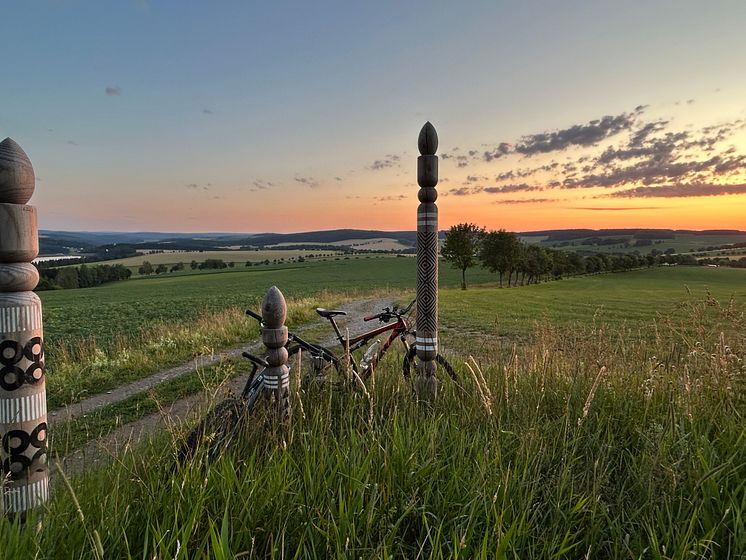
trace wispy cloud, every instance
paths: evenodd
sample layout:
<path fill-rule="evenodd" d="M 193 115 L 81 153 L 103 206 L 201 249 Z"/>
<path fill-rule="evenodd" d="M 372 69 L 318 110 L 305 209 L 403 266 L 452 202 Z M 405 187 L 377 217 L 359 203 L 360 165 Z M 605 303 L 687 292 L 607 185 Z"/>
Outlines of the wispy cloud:
<path fill-rule="evenodd" d="M 311 177 L 298 176 L 294 178 L 295 181 L 306 186 L 310 188 L 316 188 L 320 186 L 318 182 Z"/>
<path fill-rule="evenodd" d="M 105 94 L 108 96 L 118 96 L 122 94 L 122 90 L 121 87 L 117 86 L 107 86 L 105 89 Z"/>
<path fill-rule="evenodd" d="M 275 186 L 274 182 L 257 179 L 252 182 L 252 186 L 249 188 L 250 192 L 256 192 L 260 190 L 267 190 Z"/>
<path fill-rule="evenodd" d="M 631 130 L 634 126 L 639 115 L 645 110 L 645 106 L 639 106 L 631 113 L 624 113 L 614 116 L 608 115 L 597 120 L 593 120 L 585 124 L 577 124 L 565 129 L 524 136 L 515 147 L 515 151 L 523 155 L 529 156 L 557 151 L 561 151 L 573 146 L 584 147 L 597 145 L 601 141 L 622 132 Z"/>
<path fill-rule="evenodd" d="M 571 207 L 570 209 L 574 210 L 595 211 L 627 211 L 650 210 L 660 210 L 666 207 L 654 206 L 646 206 L 644 207 Z"/>
<path fill-rule="evenodd" d="M 732 184 L 728 185 L 716 184 L 672 184 L 672 185 L 636 187 L 612 193 L 606 196 L 612 198 L 671 198 L 694 197 L 716 196 L 738 194 L 746 194 L 746 184 Z"/>
<path fill-rule="evenodd" d="M 376 160 L 369 166 L 369 169 L 374 170 L 380 170 L 393 167 L 399 165 L 400 160 L 400 156 L 393 154 L 388 154 L 384 158 Z"/>
<path fill-rule="evenodd" d="M 204 108 L 202 111 L 203 114 L 208 115 L 213 115 L 214 113 L 211 109 L 207 108 Z"/>
<path fill-rule="evenodd" d="M 545 203 L 550 202 L 556 202 L 560 200 L 556 198 L 529 198 L 527 199 L 506 199 L 493 201 L 494 204 L 505 205 L 533 204 Z"/>

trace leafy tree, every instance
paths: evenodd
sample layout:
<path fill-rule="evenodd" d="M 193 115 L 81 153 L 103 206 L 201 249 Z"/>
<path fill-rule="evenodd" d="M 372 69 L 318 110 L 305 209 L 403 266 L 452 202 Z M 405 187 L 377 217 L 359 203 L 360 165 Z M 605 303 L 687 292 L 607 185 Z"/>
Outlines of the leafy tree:
<path fill-rule="evenodd" d="M 168 270 L 165 264 L 160 264 L 156 267 L 155 272 L 156 274 L 160 274 L 168 272 Z"/>
<path fill-rule="evenodd" d="M 507 272 L 511 272 L 515 270 L 519 255 L 521 244 L 515 233 L 503 229 L 496 231 L 491 231 L 485 235 L 480 246 L 479 257 L 483 265 L 491 271 L 499 273 L 499 281 L 501 287 L 503 282 L 503 275 Z"/>
<path fill-rule="evenodd" d="M 190 264 L 190 268 L 193 270 L 195 270 L 199 267 L 199 263 L 195 260 L 192 260 Z"/>
<path fill-rule="evenodd" d="M 149 261 L 144 261 L 142 265 L 139 267 L 138 271 L 140 275 L 149 275 L 153 273 L 154 269 L 152 265 Z"/>
<path fill-rule="evenodd" d="M 72 267 L 60 268 L 56 280 L 59 286 L 64 289 L 73 289 L 79 287 L 78 280 L 78 272 L 76 268 Z"/>
<path fill-rule="evenodd" d="M 485 229 L 474 224 L 470 223 L 463 223 L 452 226 L 446 234 L 444 244 L 441 253 L 444 259 L 451 264 L 454 268 L 460 269 L 462 273 L 462 279 L 461 286 L 464 291 L 467 287 L 465 273 L 468 268 L 478 264 L 478 254 L 480 243 L 485 233 Z"/>

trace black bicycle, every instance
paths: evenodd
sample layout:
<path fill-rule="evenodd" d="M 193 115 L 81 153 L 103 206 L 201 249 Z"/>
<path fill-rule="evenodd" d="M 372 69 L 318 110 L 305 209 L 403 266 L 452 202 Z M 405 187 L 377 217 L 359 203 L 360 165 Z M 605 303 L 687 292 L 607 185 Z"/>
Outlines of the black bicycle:
<path fill-rule="evenodd" d="M 217 404 L 211 411 L 187 436 L 184 442 L 177 451 L 177 460 L 182 464 L 195 455 L 198 448 L 203 445 L 207 445 L 205 461 L 209 464 L 218 458 L 221 453 L 225 451 L 244 425 L 247 418 L 265 388 L 265 382 L 264 369 L 270 365 L 262 358 L 243 351 L 242 356 L 248 359 L 252 364 L 252 369 L 242 391 L 239 396 L 226 399 Z M 261 372 L 257 374 L 259 366 L 263 368 Z"/>
<path fill-rule="evenodd" d="M 386 307 L 379 313 L 363 317 L 364 321 L 379 320 L 384 325 L 354 337 L 346 338 L 333 318 L 347 313 L 340 310 L 315 309 L 319 315 L 329 320 L 344 352 L 342 357 L 337 356 L 333 351 L 319 344 L 308 342 L 295 333 L 288 332 L 288 364 L 291 369 L 295 366 L 297 353 L 303 352 L 312 365 L 303 377 L 312 382 L 324 378 L 328 369 L 333 369 L 343 377 L 347 366 L 363 381 L 368 380 L 378 362 L 397 339 L 401 340 L 405 350 L 402 366 L 403 375 L 407 379 L 411 379 L 411 369 L 416 357 L 416 332 L 408 327 L 407 317 L 414 304 L 414 300 L 406 308 Z M 206 463 L 212 463 L 230 444 L 245 425 L 248 417 L 265 388 L 265 370 L 269 365 L 264 358 L 243 351 L 242 355 L 252 363 L 252 369 L 240 395 L 220 402 L 189 434 L 177 452 L 178 461 L 182 464 L 194 455 L 200 446 L 207 444 Z M 378 339 L 370 345 L 358 363 L 350 356 L 378 336 L 391 330 L 387 339 L 382 343 Z M 457 384 L 458 376 L 448 361 L 438 353 L 436 361 Z M 246 314 L 257 320 L 263 328 L 263 317 L 248 309 Z M 260 366 L 263 370 L 256 374 Z"/>
<path fill-rule="evenodd" d="M 347 315 L 345 311 L 316 308 L 318 314 L 329 321 L 344 357 L 339 357 L 334 351 L 321 345 L 307 342 L 294 335 L 290 339 L 288 350 L 290 357 L 304 350 L 310 355 L 310 368 L 302 378 L 314 379 L 322 377 L 331 369 L 343 374 L 342 366 L 348 363 L 353 372 L 363 381 L 367 381 L 379 362 L 398 338 L 404 347 L 404 356 L 402 364 L 402 371 L 405 378 L 409 380 L 416 355 L 416 331 L 409 327 L 408 317 L 415 303 L 414 299 L 410 304 L 403 308 L 396 306 L 383 308 L 381 312 L 363 317 L 364 321 L 378 320 L 383 325 L 358 335 L 350 337 L 344 336 L 334 317 Z M 436 361 L 454 381 L 458 381 L 458 377 L 450 363 L 438 353 Z M 367 349 L 360 358 L 356 360 L 355 353 L 367 345 Z M 385 339 L 377 338 L 385 333 L 389 333 Z"/>

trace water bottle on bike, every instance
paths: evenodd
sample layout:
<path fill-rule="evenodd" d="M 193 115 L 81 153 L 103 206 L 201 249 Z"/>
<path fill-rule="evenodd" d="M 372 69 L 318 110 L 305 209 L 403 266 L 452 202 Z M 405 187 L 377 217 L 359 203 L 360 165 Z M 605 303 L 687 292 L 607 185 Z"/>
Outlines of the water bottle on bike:
<path fill-rule="evenodd" d="M 378 339 L 369 346 L 360 362 L 360 372 L 366 377 L 368 373 L 373 361 L 377 354 L 381 343 L 380 339 Z"/>

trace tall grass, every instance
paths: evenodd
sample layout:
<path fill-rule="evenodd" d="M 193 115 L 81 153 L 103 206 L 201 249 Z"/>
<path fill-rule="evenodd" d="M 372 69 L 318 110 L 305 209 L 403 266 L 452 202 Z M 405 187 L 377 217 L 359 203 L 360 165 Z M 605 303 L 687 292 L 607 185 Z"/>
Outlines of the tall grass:
<path fill-rule="evenodd" d="M 187 426 L 177 427 L 124 454 L 108 468 L 71 478 L 69 486 L 57 484 L 43 519 L 43 531 L 2 521 L 0 532 L 5 557 L 74 558 L 391 558 L 745 558 L 746 552 L 746 324 L 742 309 L 709 300 L 692 305 L 688 318 L 677 324 L 657 325 L 660 334 L 647 341 L 598 325 L 556 328 L 542 323 L 526 345 L 487 343 L 468 368 L 461 364 L 462 388 L 442 378 L 437 405 L 427 413 L 415 405 L 395 361 L 386 361 L 366 390 L 299 392 L 305 416 L 298 405 L 283 439 L 265 430 L 250 430 L 238 446 L 207 470 L 198 462 L 175 469 L 174 449 Z M 451 339 L 452 347 L 467 346 Z"/>
<path fill-rule="evenodd" d="M 188 322 L 160 322 L 132 333 L 121 333 L 112 339 L 99 340 L 94 337 L 57 340 L 46 348 L 47 360 L 50 365 L 47 375 L 48 406 L 52 409 L 76 402 L 87 397 L 188 361 L 200 355 L 209 355 L 229 347 L 256 341 L 259 332 L 256 321 L 245 316 L 244 308 L 234 307 L 223 311 L 207 312 Z M 335 294 L 324 293 L 313 298 L 295 298 L 288 301 L 288 325 L 294 327 L 315 318 L 314 306 L 338 304 L 348 298 Z M 258 309 L 260 301 L 253 299 L 246 306 Z"/>

